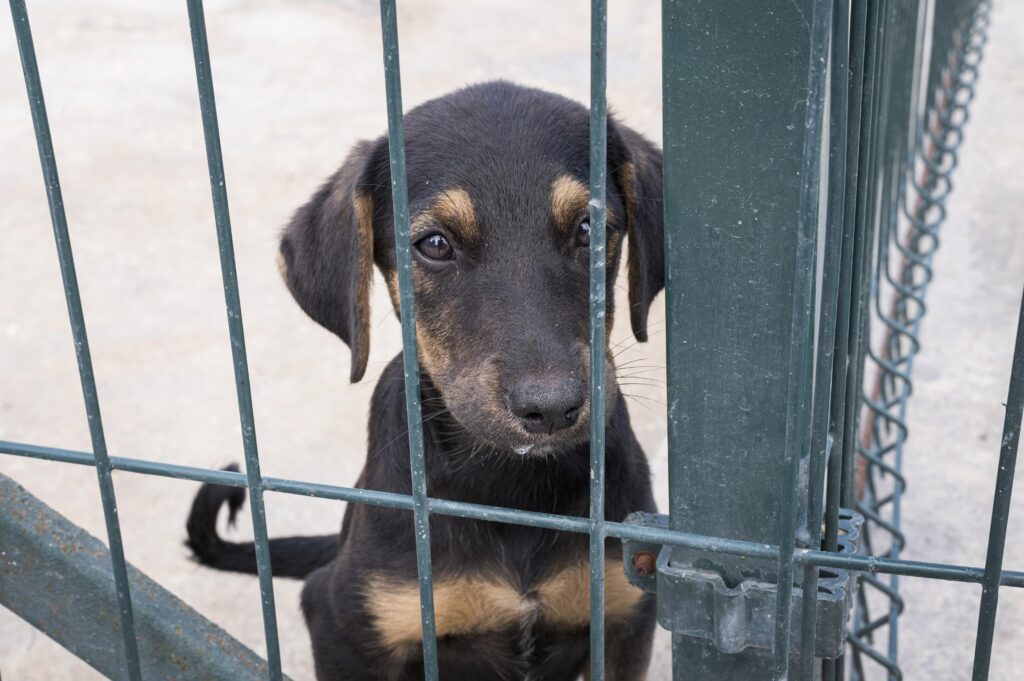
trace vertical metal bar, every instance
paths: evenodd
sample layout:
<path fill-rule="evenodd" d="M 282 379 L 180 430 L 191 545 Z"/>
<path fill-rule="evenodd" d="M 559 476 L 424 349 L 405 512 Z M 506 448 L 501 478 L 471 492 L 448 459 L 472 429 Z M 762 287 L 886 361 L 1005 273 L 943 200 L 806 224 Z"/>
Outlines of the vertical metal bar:
<path fill-rule="evenodd" d="M 745 0 L 663 0 L 663 52 L 667 342 L 668 346 L 670 524 L 672 529 L 773 544 L 787 535 L 790 555 L 799 511 L 805 508 L 806 454 L 810 432 L 810 410 L 793 405 L 796 414 L 787 414 L 786 401 L 792 365 L 804 404 L 809 404 L 813 306 L 814 240 L 802 231 L 818 227 L 816 218 L 807 223 L 801 208 L 810 178 L 803 164 L 812 40 L 818 45 L 816 71 L 824 73 L 829 22 L 816 17 L 814 0 L 774 1 L 753 6 Z M 779 670 L 770 652 L 753 648 L 729 655 L 707 640 L 673 633 L 673 671 L 675 678 L 720 681 L 775 678 Z M 789 556 L 789 577 L 779 574 L 778 560 L 742 559 L 676 546 L 670 556 L 671 567 L 713 569 L 731 586 L 750 579 L 778 582 L 782 591 L 792 590 L 794 567 Z M 789 355 L 778 350 L 796 345 L 806 351 L 792 364 Z M 819 83 L 814 118 L 820 122 L 823 85 Z M 802 310 L 803 323 L 794 337 L 793 310 Z M 801 273 L 796 272 L 796 251 L 801 251 Z M 789 616 L 778 626 L 789 634 Z"/>
<path fill-rule="evenodd" d="M 1000 575 L 1002 567 L 1022 418 L 1024 411 L 1024 297 L 1022 297 L 1010 378 L 990 527 L 984 581 L 979 613 L 972 681 L 983 681 L 988 680 L 998 603 Z"/>
<path fill-rule="evenodd" d="M 849 336 L 853 298 L 853 272 L 856 261 L 855 216 L 861 106 L 860 95 L 865 7 L 864 0 L 843 0 L 833 18 L 839 25 L 834 36 L 833 51 L 832 114 L 834 140 L 842 150 L 842 188 L 831 192 L 828 221 L 837 220 L 842 229 L 842 252 L 836 321 L 829 427 L 833 448 L 828 463 L 828 483 L 825 508 L 824 546 L 827 551 L 837 551 L 839 531 L 838 527 L 844 451 L 844 427 L 850 368 L 849 359 Z M 822 676 L 825 681 L 834 681 L 842 675 L 846 659 L 842 655 L 837 659 L 824 662 Z"/>
<path fill-rule="evenodd" d="M 603 681 L 605 674 L 605 559 L 605 379 L 606 291 L 609 284 L 606 265 L 606 196 L 607 152 L 606 63 L 607 22 L 606 0 L 592 0 L 591 7 L 590 203 L 589 208 L 591 230 L 590 235 L 590 400 L 591 410 L 590 433 L 590 604 L 590 680 Z"/>
<path fill-rule="evenodd" d="M 841 505 L 852 508 L 855 503 L 854 493 L 856 452 L 856 437 L 861 406 L 860 391 L 865 345 L 862 341 L 866 333 L 874 236 L 873 216 L 869 211 L 869 197 L 876 189 L 874 169 L 875 160 L 874 145 L 877 93 L 875 73 L 878 55 L 878 41 L 880 29 L 880 4 L 885 0 L 865 0 L 867 14 L 862 48 L 864 57 L 858 75 L 861 79 L 860 91 L 861 107 L 859 149 L 854 213 L 856 228 L 855 274 L 853 283 L 855 299 L 851 315 L 849 349 L 850 372 L 848 376 L 843 435 L 843 461 Z"/>
<path fill-rule="evenodd" d="M 246 474 L 254 536 L 269 675 L 274 680 L 282 678 L 271 564 L 263 495 L 263 484 L 260 470 L 243 324 L 218 122 L 202 0 L 187 0 L 187 4 L 208 165 L 229 331 L 246 469 Z"/>
<path fill-rule="evenodd" d="M 130 679 L 141 679 L 140 664 L 128 577 L 109 458 L 107 450 L 84 316 L 56 162 L 31 30 L 24 0 L 9 0 L 45 185 L 75 349 L 106 526 L 124 646 L 126 669 Z"/>
<path fill-rule="evenodd" d="M 863 407 L 861 388 L 867 343 L 871 281 L 875 232 L 877 225 L 871 206 L 877 193 L 877 145 L 879 44 L 883 28 L 881 17 L 884 0 L 867 0 L 867 13 L 863 44 L 863 67 L 860 71 L 862 106 L 860 125 L 860 144 L 855 201 L 855 244 L 854 304 L 851 314 L 849 345 L 849 365 L 843 434 L 844 450 L 841 490 L 841 504 L 853 508 L 856 502 L 855 487 L 858 437 L 861 411 Z M 859 673 L 860 656 L 855 654 L 853 661 L 854 674 Z M 860 621 L 854 617 L 854 629 Z"/>
<path fill-rule="evenodd" d="M 777 681 L 787 681 L 789 671 L 794 572 L 793 551 L 795 544 L 800 499 L 798 490 L 800 462 L 804 455 L 800 450 L 812 421 L 807 415 L 811 394 L 811 382 L 808 378 L 809 360 L 813 352 L 810 342 L 814 307 L 814 264 L 818 227 L 821 149 L 832 0 L 815 0 L 812 11 L 806 106 L 804 110 L 805 131 L 801 165 L 790 338 L 784 454 L 786 458 L 786 470 L 783 482 L 775 620 L 774 673 Z M 814 649 L 814 631 L 802 646 Z M 822 307 L 823 312 L 832 306 L 830 302 Z"/>
<path fill-rule="evenodd" d="M 837 3 L 832 12 L 831 53 L 829 160 L 828 177 L 828 197 L 818 343 L 818 352 L 812 413 L 811 463 L 810 486 L 807 511 L 810 547 L 816 549 L 821 547 L 825 467 L 838 457 L 834 451 L 835 439 L 830 433 L 832 426 L 831 412 L 833 403 L 841 398 L 844 391 L 836 369 L 836 341 L 840 310 L 845 307 L 840 300 L 840 289 L 847 260 L 844 246 L 850 248 L 842 218 L 845 193 L 849 35 L 849 0 Z M 804 570 L 803 585 L 800 678 L 813 679 L 816 648 L 808 643 L 816 636 L 818 569 L 808 564 Z M 834 512 L 838 523 L 838 504 Z"/>
<path fill-rule="evenodd" d="M 429 519 L 422 425 L 419 367 L 417 350 L 406 166 L 397 23 L 395 0 L 380 0 L 387 108 L 390 163 L 403 347 L 403 357 L 413 502 L 414 525 L 420 598 L 425 677 L 431 681 L 438 680 L 437 644 L 435 628 Z"/>
<path fill-rule="evenodd" d="M 836 85 L 845 92 L 847 116 L 845 142 L 845 177 L 841 217 L 844 237 L 836 334 L 833 391 L 838 397 L 831 405 L 831 429 L 835 442 L 835 449 L 829 463 L 829 479 L 826 506 L 825 549 L 831 551 L 838 550 L 838 523 L 844 458 L 853 456 L 852 452 L 847 455 L 845 429 L 847 403 L 851 394 L 856 395 L 849 382 L 852 367 L 849 360 L 851 317 L 855 299 L 854 272 L 858 262 L 856 224 L 856 201 L 859 165 L 865 33 L 866 27 L 866 0 L 853 0 L 840 14 L 845 17 L 845 12 L 849 11 L 848 73 L 845 80 Z"/>
<path fill-rule="evenodd" d="M 846 130 L 846 175 L 842 209 L 842 219 L 844 236 L 843 261 L 840 288 L 840 308 L 837 315 L 836 350 L 833 391 L 837 398 L 831 408 L 831 430 L 837 446 L 829 462 L 825 531 L 825 550 L 837 551 L 839 511 L 847 460 L 854 461 L 856 451 L 850 448 L 846 433 L 846 418 L 852 411 L 850 400 L 857 400 L 857 392 L 853 380 L 854 367 L 851 361 L 851 332 L 856 296 L 856 270 L 860 264 L 863 236 L 857 230 L 856 211 L 860 161 L 860 143 L 863 97 L 867 13 L 867 0 L 852 0 L 841 13 L 849 12 L 847 77 L 840 87 L 845 93 L 848 116 Z M 825 681 L 843 679 L 846 661 L 843 654 L 837 660 L 826 662 L 823 675 Z"/>

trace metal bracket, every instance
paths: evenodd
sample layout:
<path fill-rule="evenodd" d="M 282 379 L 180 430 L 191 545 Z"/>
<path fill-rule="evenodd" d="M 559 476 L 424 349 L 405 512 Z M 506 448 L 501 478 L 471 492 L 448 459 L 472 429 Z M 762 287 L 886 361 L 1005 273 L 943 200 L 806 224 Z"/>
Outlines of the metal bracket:
<path fill-rule="evenodd" d="M 749 648 L 772 649 L 774 637 L 774 615 L 776 603 L 776 584 L 748 579 L 734 586 L 727 585 L 716 571 L 670 564 L 670 547 L 651 543 L 624 540 L 625 573 L 631 583 L 658 596 L 658 622 L 673 633 L 712 641 L 721 652 L 734 654 Z M 856 574 L 845 570 L 820 568 L 819 575 L 815 642 L 815 657 L 835 659 L 844 651 L 846 627 L 857 584 Z M 839 554 L 854 554 L 858 549 L 862 516 L 847 509 L 840 509 Z M 799 654 L 802 644 L 799 624 L 803 598 L 802 588 L 793 586 L 792 653 Z M 668 529 L 668 516 L 635 512 L 626 519 L 627 523 Z"/>

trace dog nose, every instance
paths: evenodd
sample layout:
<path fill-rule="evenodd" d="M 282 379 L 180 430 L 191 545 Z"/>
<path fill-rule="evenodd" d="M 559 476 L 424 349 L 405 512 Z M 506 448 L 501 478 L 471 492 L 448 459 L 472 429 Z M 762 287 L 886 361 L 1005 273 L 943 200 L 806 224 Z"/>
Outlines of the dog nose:
<path fill-rule="evenodd" d="M 585 400 L 584 388 L 579 381 L 562 377 L 529 377 L 518 381 L 510 392 L 510 408 L 526 430 L 531 433 L 550 433 L 570 427 L 576 422 Z"/>

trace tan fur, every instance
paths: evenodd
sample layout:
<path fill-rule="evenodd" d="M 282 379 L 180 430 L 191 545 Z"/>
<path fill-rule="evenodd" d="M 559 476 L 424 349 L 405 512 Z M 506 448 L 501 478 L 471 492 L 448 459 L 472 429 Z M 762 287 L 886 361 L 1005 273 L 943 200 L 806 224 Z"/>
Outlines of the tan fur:
<path fill-rule="evenodd" d="M 440 192 L 429 209 L 413 218 L 410 225 L 411 237 L 414 241 L 439 223 L 453 232 L 464 243 L 479 237 L 472 200 L 466 190 L 457 187 Z M 426 370 L 435 376 L 449 368 L 450 360 L 444 340 L 427 333 L 422 325 L 417 326 L 417 340 L 421 359 Z M 413 270 L 415 289 L 422 293 L 429 291 L 435 280 L 428 276 L 422 276 L 419 270 Z M 390 273 L 387 279 L 389 289 L 397 314 L 398 310 L 398 290 L 397 273 Z"/>
<path fill-rule="evenodd" d="M 560 626 L 571 627 L 585 626 L 589 622 L 590 612 L 590 593 L 589 566 L 585 563 L 581 563 L 564 570 L 540 585 L 537 590 L 542 609 L 542 618 L 546 621 Z M 643 595 L 642 591 L 627 581 L 621 560 L 607 560 L 605 564 L 605 604 L 606 620 L 614 621 L 628 618 Z"/>
<path fill-rule="evenodd" d="M 646 333 L 645 324 L 638 322 L 638 319 L 645 319 L 645 315 L 642 311 L 644 305 L 641 282 L 643 274 L 636 246 L 636 223 L 637 199 L 635 187 L 635 166 L 631 162 L 623 165 L 619 171 L 620 181 L 623 186 L 627 233 L 630 239 L 630 243 L 626 266 L 627 272 L 628 296 L 631 322 L 635 333 L 639 325 L 643 327 L 642 331 Z"/>
<path fill-rule="evenodd" d="M 400 310 L 399 290 L 398 281 L 398 275 L 396 270 L 389 270 L 383 273 L 385 281 L 393 306 L 396 318 L 401 319 Z"/>
<path fill-rule="evenodd" d="M 453 188 L 442 192 L 437 198 L 433 207 L 433 211 L 439 220 L 454 231 L 465 241 L 479 239 L 479 233 L 476 221 L 474 207 L 468 192 L 461 188 Z"/>
<path fill-rule="evenodd" d="M 442 339 L 427 332 L 422 324 L 417 324 L 417 344 L 423 366 L 430 375 L 437 376 L 451 367 L 451 360 L 445 344 Z"/>
<path fill-rule="evenodd" d="M 479 230 L 477 225 L 473 203 L 467 191 L 461 188 L 453 188 L 441 192 L 427 209 L 413 217 L 410 224 L 411 237 L 414 241 L 423 234 L 430 231 L 439 223 L 451 231 L 460 242 L 465 243 L 479 238 Z"/>
<path fill-rule="evenodd" d="M 357 193 L 354 197 L 354 204 L 359 236 L 359 282 L 357 292 L 358 307 L 360 316 L 360 328 L 358 342 L 352 347 L 357 347 L 368 356 L 369 351 L 370 315 L 369 293 L 373 275 L 373 227 L 374 207 L 371 193 Z"/>
<path fill-rule="evenodd" d="M 632 162 L 627 162 L 618 171 L 624 194 L 624 207 L 626 215 L 625 225 L 627 233 L 631 233 L 635 226 L 636 202 L 634 166 Z M 621 231 L 613 231 L 608 233 L 608 248 L 611 255 L 617 253 L 622 243 L 623 235 Z M 611 322 L 611 315 L 609 315 L 609 325 Z M 609 220 L 613 219 L 610 213 Z M 629 262 L 626 269 L 630 267 Z"/>
<path fill-rule="evenodd" d="M 580 220 L 588 214 L 589 208 L 589 188 L 578 179 L 570 175 L 566 174 L 556 178 L 551 187 L 551 215 L 555 225 L 566 230 L 575 230 Z M 608 223 L 617 223 L 618 217 L 609 205 L 607 212 Z"/>
<path fill-rule="evenodd" d="M 414 243 L 420 237 L 431 231 L 435 226 L 437 222 L 437 217 L 432 208 L 424 211 L 413 216 L 410 221 L 410 233 L 411 239 Z"/>
<path fill-rule="evenodd" d="M 434 588 L 435 629 L 438 637 L 471 633 L 494 632 L 518 624 L 528 604 L 508 581 L 500 578 L 470 577 L 463 576 L 450 579 L 435 580 Z M 368 590 L 368 604 L 373 622 L 385 646 L 393 649 L 421 641 L 421 622 L 418 585 L 414 582 L 396 583 L 385 580 L 371 579 Z"/>
<path fill-rule="evenodd" d="M 507 578 L 499 575 L 461 576 L 435 579 L 434 590 L 435 625 L 438 636 L 490 633 L 499 632 L 529 620 L 536 611 L 545 623 L 553 626 L 573 628 L 585 627 L 589 621 L 589 572 L 587 563 L 579 563 L 548 578 L 524 594 Z M 397 651 L 421 641 L 421 623 L 418 585 L 414 582 L 397 583 L 391 580 L 372 578 L 367 585 L 367 602 L 372 621 L 385 647 Z M 620 560 L 608 560 L 605 565 L 606 621 L 622 620 L 631 616 L 643 593 L 627 581 Z"/>
<path fill-rule="evenodd" d="M 575 177 L 568 175 L 561 175 L 552 183 L 551 192 L 551 205 L 552 217 L 555 224 L 561 227 L 574 228 L 583 215 L 588 211 L 589 189 Z"/>
<path fill-rule="evenodd" d="M 481 362 L 472 366 L 456 367 L 446 382 L 445 394 L 451 404 L 473 401 L 478 410 L 491 422 L 510 431 L 514 431 L 522 426 L 509 409 L 502 398 L 501 380 L 496 355 L 491 355 Z"/>

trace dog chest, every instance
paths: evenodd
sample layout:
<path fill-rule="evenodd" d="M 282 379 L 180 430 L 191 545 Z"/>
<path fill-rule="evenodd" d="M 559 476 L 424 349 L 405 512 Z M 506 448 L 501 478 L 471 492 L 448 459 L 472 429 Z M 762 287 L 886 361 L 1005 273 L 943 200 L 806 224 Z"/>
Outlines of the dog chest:
<path fill-rule="evenodd" d="M 435 576 L 434 587 L 435 624 L 437 636 L 468 636 L 529 629 L 538 623 L 554 629 L 578 629 L 588 625 L 590 613 L 589 572 L 587 563 L 579 563 L 553 574 L 522 590 L 506 577 L 492 574 L 486 575 Z M 418 584 L 414 581 L 397 582 L 392 579 L 370 579 L 366 591 L 366 608 L 383 645 L 393 649 L 422 641 Z M 621 560 L 607 560 L 606 565 L 605 602 L 607 622 L 631 617 L 644 592 L 627 582 Z"/>

